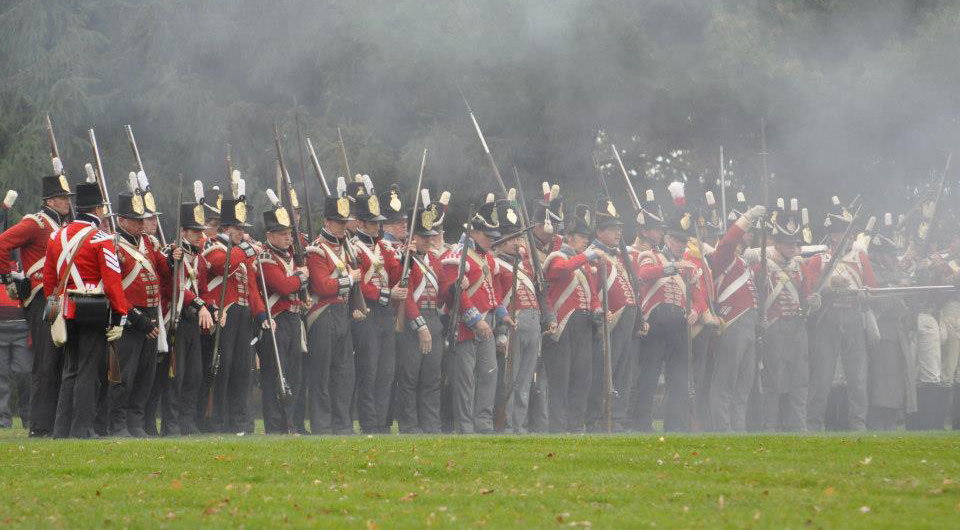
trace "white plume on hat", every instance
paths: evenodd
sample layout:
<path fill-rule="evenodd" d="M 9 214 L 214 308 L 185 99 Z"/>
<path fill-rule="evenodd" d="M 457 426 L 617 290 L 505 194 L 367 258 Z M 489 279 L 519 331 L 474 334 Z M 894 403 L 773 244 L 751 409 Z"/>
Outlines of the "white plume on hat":
<path fill-rule="evenodd" d="M 362 177 L 362 181 L 368 195 L 374 195 L 374 187 L 371 179 L 369 175 L 364 174 Z"/>
<path fill-rule="evenodd" d="M 515 201 L 516 200 L 517 190 L 514 188 L 510 188 L 507 193 L 507 200 L 511 201 Z"/>
<path fill-rule="evenodd" d="M 706 204 L 711 207 L 715 206 L 716 204 L 715 198 L 713 192 L 711 191 L 706 191 L 705 196 L 706 200 Z"/>
<path fill-rule="evenodd" d="M 495 201 L 495 196 L 493 193 L 489 193 L 486 195 L 485 202 L 486 203 L 491 203 Z"/>
<path fill-rule="evenodd" d="M 424 187 L 421 191 L 421 202 L 422 208 L 427 208 L 430 203 L 430 190 Z"/>
<path fill-rule="evenodd" d="M 95 172 L 92 164 L 88 162 L 89 163 L 85 163 L 84 168 L 86 175 L 86 183 L 96 183 L 97 181 Z"/>
<path fill-rule="evenodd" d="M 136 174 L 138 183 L 141 190 L 146 191 L 149 187 L 149 183 L 145 172 L 141 170 Z"/>
<path fill-rule="evenodd" d="M 338 177 L 336 185 L 337 197 L 342 197 L 346 192 L 346 181 L 343 176 Z"/>
<path fill-rule="evenodd" d="M 451 197 L 451 193 L 448 191 L 444 191 L 443 193 L 442 191 L 440 198 L 438 202 L 445 207 L 448 205 Z"/>
<path fill-rule="evenodd" d="M 791 198 L 790 203 L 790 211 L 795 212 L 799 211 L 798 200 L 797 198 Z"/>
<path fill-rule="evenodd" d="M 273 190 L 268 188 L 266 191 L 266 194 L 271 204 L 275 208 L 280 205 L 280 199 Z"/>
<path fill-rule="evenodd" d="M 645 200 L 648 202 L 654 202 L 655 200 L 655 194 L 653 189 L 647 189 L 645 193 Z"/>
<path fill-rule="evenodd" d="M 893 218 L 892 213 L 888 212 L 887 211 L 884 215 L 884 226 L 888 227 L 893 225 Z"/>
<path fill-rule="evenodd" d="M 801 224 L 807 226 L 805 225 L 809 225 L 809 212 L 807 208 L 803 208 L 801 211 Z"/>
<path fill-rule="evenodd" d="M 668 186 L 668 190 L 676 206 L 681 207 L 686 204 L 685 195 L 685 186 L 683 182 L 677 181 L 673 181 Z"/>
<path fill-rule="evenodd" d="M 18 197 L 18 192 L 14 190 L 9 190 L 6 194 L 3 202 L 3 206 L 8 209 L 12 208 Z"/>
<path fill-rule="evenodd" d="M 54 174 L 59 175 L 63 174 L 63 166 L 62 162 L 59 157 L 52 157 L 52 163 Z"/>
<path fill-rule="evenodd" d="M 245 180 L 241 178 L 237 182 L 237 190 L 236 194 L 234 198 L 239 200 L 245 198 Z"/>
<path fill-rule="evenodd" d="M 195 202 L 200 203 L 204 202 L 204 191 L 202 182 L 199 180 L 194 180 L 193 187 Z"/>
<path fill-rule="evenodd" d="M 555 199 L 559 196 L 559 185 L 555 184 L 551 186 L 550 193 L 550 199 L 551 201 Z"/>
<path fill-rule="evenodd" d="M 550 199 L 551 192 L 551 188 L 548 182 L 544 181 L 543 183 L 542 181 L 542 191 L 543 197 L 545 201 L 549 201 Z"/>
<path fill-rule="evenodd" d="M 132 171 L 128 173 L 128 186 L 130 192 L 136 194 L 138 187 L 138 181 L 137 174 Z"/>

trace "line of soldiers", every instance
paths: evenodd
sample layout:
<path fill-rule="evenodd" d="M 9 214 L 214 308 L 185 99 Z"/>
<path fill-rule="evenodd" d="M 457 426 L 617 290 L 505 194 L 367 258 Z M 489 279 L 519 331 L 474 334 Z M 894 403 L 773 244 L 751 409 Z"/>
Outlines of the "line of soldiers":
<path fill-rule="evenodd" d="M 958 427 L 957 359 L 960 354 L 960 298 L 952 292 L 921 296 L 873 296 L 877 288 L 957 283 L 960 234 L 944 231 L 943 248 L 921 258 L 891 216 L 852 239 L 854 215 L 837 200 L 825 223 L 826 245 L 810 245 L 810 222 L 795 203 L 749 207 L 741 193 L 727 221 L 718 216 L 711 191 L 700 205 L 688 204 L 682 182 L 668 186 L 673 203 L 659 203 L 648 190 L 635 220 L 636 237 L 631 246 L 623 240 L 626 221 L 608 196 L 565 213 L 558 187 L 546 184 L 528 219 L 513 189 L 500 199 L 491 194 L 469 217 L 455 245 L 443 241 L 449 192 L 434 200 L 426 189 L 406 205 L 396 184 L 379 194 L 368 177 L 342 178 L 324 201 L 322 227 L 314 241 L 294 230 L 302 211 L 294 196 L 287 202 L 268 189 L 269 208 L 262 212 L 264 242 L 251 239 L 246 184 L 235 171 L 224 193 L 195 181 L 193 199 L 179 204 L 177 239 L 170 245 L 160 244 L 155 197 L 142 175 L 131 174 L 126 190 L 109 203 L 95 174 L 71 188 L 63 174 L 43 177 L 43 207 L 0 234 L 0 278 L 21 302 L 29 324 L 32 353 L 30 436 L 68 437 L 186 435 L 202 432 L 253 433 L 252 390 L 258 380 L 266 433 L 352 434 L 390 432 L 395 421 L 400 433 L 585 432 L 651 431 L 659 415 L 666 431 L 893 429 L 905 418 L 908 428 L 943 429 L 953 384 L 953 422 Z M 757 246 L 764 230 L 772 241 L 765 250 Z M 305 249 L 301 265 L 294 253 L 298 243 Z"/>

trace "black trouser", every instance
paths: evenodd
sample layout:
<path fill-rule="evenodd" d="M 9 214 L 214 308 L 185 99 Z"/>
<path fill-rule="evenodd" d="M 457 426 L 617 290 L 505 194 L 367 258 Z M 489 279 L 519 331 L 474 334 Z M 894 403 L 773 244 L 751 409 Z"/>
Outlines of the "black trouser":
<path fill-rule="evenodd" d="M 693 382 L 695 403 L 694 410 L 694 416 L 691 420 L 692 429 L 700 432 L 709 430 L 711 426 L 709 392 L 713 366 L 712 341 L 717 336 L 715 327 L 704 327 L 692 341 L 691 377 Z"/>
<path fill-rule="evenodd" d="M 296 433 L 303 430 L 302 417 L 299 426 L 294 421 L 296 404 L 301 392 L 301 375 L 304 356 L 301 327 L 302 321 L 298 313 L 284 311 L 273 318 L 276 323 L 275 337 L 283 375 L 292 394 L 281 401 L 273 340 L 269 331 L 263 331 L 258 346 L 261 371 L 261 393 L 265 433 L 270 434 L 279 434 Z"/>
<path fill-rule="evenodd" d="M 611 360 L 612 393 L 611 414 L 614 431 L 623 431 L 633 380 L 634 367 L 637 362 L 633 341 L 633 335 L 637 312 L 636 306 L 625 306 L 616 326 L 609 326 L 609 340 Z M 605 384 L 605 363 L 602 344 L 602 331 L 598 330 L 594 337 L 594 356 L 593 375 L 587 424 L 594 431 L 606 431 L 605 408 L 607 397 L 604 392 Z"/>
<path fill-rule="evenodd" d="M 87 438 L 93 436 L 93 422 L 97 408 L 97 398 L 101 388 L 106 386 L 107 360 L 107 344 L 104 324 L 94 325 L 77 325 L 71 320 L 67 320 L 68 340 L 64 347 L 64 365 L 53 432 L 54 437 L 59 438 L 73 437 L 78 438 Z"/>
<path fill-rule="evenodd" d="M 161 404 L 164 433 L 178 432 L 182 434 L 191 434 L 197 431 L 197 413 L 200 400 L 200 391 L 203 372 L 201 350 L 201 335 L 197 316 L 191 312 L 182 314 L 174 335 L 175 369 L 172 379 L 168 379 L 162 387 Z M 164 376 L 168 377 L 168 372 L 164 372 Z"/>
<path fill-rule="evenodd" d="M 31 410 L 30 419 L 30 431 L 39 434 L 52 434 L 57 410 L 64 361 L 63 348 L 55 347 L 52 341 L 50 325 L 42 318 L 46 302 L 42 292 L 37 294 L 26 308 L 26 317 L 29 325 L 33 355 L 30 395 Z"/>
<path fill-rule="evenodd" d="M 310 430 L 312 434 L 353 434 L 353 425 L 350 411 L 355 379 L 355 368 L 350 324 L 351 318 L 347 304 L 331 304 L 317 318 L 310 327 L 308 334 L 308 347 L 309 351 L 307 400 L 309 404 Z"/>
<path fill-rule="evenodd" d="M 436 310 L 422 310 L 421 315 L 424 319 L 431 334 L 432 344 L 430 353 L 422 354 L 419 349 L 419 341 L 417 333 L 408 329 L 398 336 L 396 375 L 397 387 L 394 410 L 400 433 L 440 433 L 440 407 L 441 361 L 443 350 L 442 326 Z"/>
<path fill-rule="evenodd" d="M 396 336 L 395 332 L 396 312 L 391 306 L 385 307 L 371 303 L 370 312 L 363 321 L 354 321 L 352 325 L 353 341 L 356 352 L 356 402 L 361 430 L 365 433 L 388 432 L 387 416 L 393 384 L 396 364 Z"/>
<path fill-rule="evenodd" d="M 592 377 L 592 364 L 593 360 L 592 345 L 593 335 L 591 314 L 585 310 L 577 310 L 572 313 L 559 339 L 555 341 L 551 338 L 544 339 L 544 350 L 543 357 L 548 376 L 548 411 L 550 432 L 583 432 Z"/>
<path fill-rule="evenodd" d="M 663 303 L 653 309 L 648 318 L 650 332 L 640 343 L 639 381 L 637 390 L 640 394 L 636 400 L 637 428 L 642 431 L 653 431 L 653 404 L 660 374 L 663 370 L 665 381 L 664 416 L 664 431 L 689 431 L 689 399 L 688 366 L 689 361 L 688 328 L 684 311 L 676 305 Z"/>
<path fill-rule="evenodd" d="M 212 331 L 207 333 L 202 333 L 200 338 L 201 348 L 202 377 L 200 383 L 200 389 L 195 417 L 197 418 L 197 426 L 201 432 L 211 432 L 212 398 L 211 388 L 213 383 L 212 365 L 214 336 Z M 208 404 L 211 408 L 208 413 Z"/>
<path fill-rule="evenodd" d="M 120 369 L 120 381 L 109 385 L 108 396 L 109 417 L 108 422 L 108 432 L 112 434 L 125 429 L 144 429 L 145 408 L 152 389 L 156 371 L 157 349 L 157 339 L 148 337 L 146 332 L 128 325 L 123 331 L 123 335 L 117 341 L 117 350 Z M 146 317 L 157 321 L 157 308 L 139 308 Z"/>
<path fill-rule="evenodd" d="M 237 433 L 247 429 L 247 415 L 252 359 L 250 343 L 253 336 L 255 327 L 248 307 L 234 304 L 227 311 L 227 321 L 221 332 L 220 341 L 220 367 L 214 380 L 214 408 L 211 428 L 216 431 Z"/>

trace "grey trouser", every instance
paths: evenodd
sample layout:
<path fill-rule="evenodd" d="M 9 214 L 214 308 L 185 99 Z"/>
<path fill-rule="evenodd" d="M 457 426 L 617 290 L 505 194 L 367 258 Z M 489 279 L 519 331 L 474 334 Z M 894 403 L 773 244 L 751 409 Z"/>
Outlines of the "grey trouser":
<path fill-rule="evenodd" d="M 30 347 L 33 353 L 33 363 L 31 375 L 30 401 L 31 405 L 30 424 L 30 431 L 45 434 L 52 434 L 57 408 L 65 355 L 62 347 L 55 347 L 52 341 L 50 325 L 43 318 L 46 300 L 40 291 L 25 309 L 31 337 Z"/>
<path fill-rule="evenodd" d="M 707 431 L 711 428 L 709 392 L 714 362 L 714 344 L 717 339 L 716 327 L 704 327 L 692 341 L 691 379 L 693 384 L 695 397 L 694 408 L 694 416 L 691 420 L 691 429 L 698 432 Z"/>
<path fill-rule="evenodd" d="M 421 310 L 421 314 L 431 334 L 432 344 L 429 354 L 420 353 L 417 333 L 408 329 L 398 335 L 396 373 L 397 386 L 394 410 L 400 433 L 440 433 L 440 406 L 441 362 L 443 351 L 443 329 L 436 310 Z"/>
<path fill-rule="evenodd" d="M 144 411 L 154 383 L 157 364 L 157 338 L 148 338 L 146 332 L 127 326 L 117 341 L 117 353 L 120 369 L 120 382 L 109 384 L 108 395 L 109 417 L 107 427 L 110 434 L 126 429 L 144 429 Z M 155 309 L 141 309 L 147 317 L 156 320 L 157 313 Z"/>
<path fill-rule="evenodd" d="M 301 391 L 301 373 L 304 356 L 302 340 L 302 322 L 299 313 L 285 311 L 273 317 L 276 324 L 275 337 L 282 370 L 286 382 L 292 394 L 280 399 L 280 389 L 272 336 L 269 331 L 262 331 L 258 344 L 261 372 L 260 384 L 265 432 L 269 434 L 279 434 L 296 433 L 303 429 L 303 424 L 296 425 L 294 421 L 294 410 Z"/>
<path fill-rule="evenodd" d="M 353 341 L 356 352 L 356 404 L 361 430 L 365 433 L 388 432 L 387 418 L 395 373 L 396 359 L 396 311 L 391 307 L 385 307 L 371 303 L 370 312 L 364 320 L 352 323 Z"/>
<path fill-rule="evenodd" d="M 27 346 L 28 338 L 28 327 L 25 320 L 0 321 L 0 427 L 9 427 L 11 423 L 10 399 L 12 392 L 12 387 L 16 386 L 19 403 L 19 415 L 26 425 L 30 410 L 29 377 L 33 360 L 31 352 Z"/>
<path fill-rule="evenodd" d="M 762 404 L 762 428 L 768 431 L 806 431 L 806 406 L 808 391 L 809 370 L 808 361 L 808 345 L 806 325 L 802 317 L 788 317 L 779 319 L 768 328 L 765 334 L 766 341 L 763 354 L 763 369 L 761 376 L 763 385 Z"/>
<path fill-rule="evenodd" d="M 583 432 L 585 422 L 588 398 L 592 377 L 593 359 L 592 346 L 593 342 L 592 317 L 587 310 L 577 310 L 571 314 L 562 333 L 557 341 L 547 338 L 544 342 L 544 362 L 548 378 L 548 411 L 550 432 Z"/>
<path fill-rule="evenodd" d="M 498 373 L 495 346 L 495 342 L 492 338 L 482 342 L 476 339 L 458 342 L 455 349 L 455 355 L 452 365 L 452 382 L 454 423 L 455 431 L 462 434 L 479 433 L 488 433 L 493 431 L 493 411 Z M 493 329 L 493 315 L 487 315 L 485 319 Z"/>
<path fill-rule="evenodd" d="M 827 404 L 827 398 L 832 386 L 839 358 L 847 381 L 846 389 L 848 405 L 849 429 L 857 431 L 864 431 L 867 410 L 866 369 L 867 358 L 863 322 L 861 312 L 855 308 L 829 308 L 819 317 L 819 322 L 815 328 L 811 353 L 807 426 L 812 431 L 823 431 Z"/>
<path fill-rule="evenodd" d="M 950 300 L 944 304 L 941 310 L 940 321 L 941 332 L 944 333 L 941 357 L 941 384 L 946 387 L 956 384 L 960 384 L 960 370 L 958 370 L 958 362 L 960 362 L 960 301 Z"/>
<path fill-rule="evenodd" d="M 750 309 L 729 325 L 717 339 L 715 350 L 715 363 L 710 386 L 711 415 L 713 431 L 744 431 L 746 423 L 746 410 L 748 398 L 753 387 L 756 368 L 755 352 L 757 313 L 755 309 Z"/>
<path fill-rule="evenodd" d="M 683 310 L 676 305 L 664 303 L 653 309 L 649 317 L 650 331 L 648 335 L 638 342 L 640 350 L 639 357 L 639 377 L 637 387 L 637 395 L 633 401 L 637 431 L 653 431 L 653 404 L 661 371 L 664 372 L 665 387 L 664 406 L 664 431 L 685 431 L 689 429 L 688 325 Z"/>
<path fill-rule="evenodd" d="M 506 399 L 504 407 L 506 415 L 505 432 L 525 433 L 534 374 L 541 347 L 540 311 L 534 309 L 518 310 L 517 317 L 518 328 L 512 334 L 509 346 L 509 354 L 512 358 L 512 373 L 507 373 L 506 368 L 507 362 L 503 363 L 504 370 L 500 375 L 506 395 L 497 395 L 497 404 Z"/>
<path fill-rule="evenodd" d="M 212 428 L 220 432 L 238 433 L 247 429 L 248 393 L 249 395 L 253 360 L 250 344 L 256 328 L 248 307 L 234 304 L 227 311 L 227 321 L 221 332 L 220 343 L 221 353 L 220 360 L 221 364 L 214 381 L 214 404 Z"/>
<path fill-rule="evenodd" d="M 310 327 L 308 334 L 307 399 L 311 434 L 353 434 L 353 424 L 350 410 L 355 380 L 355 365 L 352 338 L 350 328 L 351 318 L 348 305 L 344 303 L 330 305 L 317 318 Z"/>
<path fill-rule="evenodd" d="M 545 342 L 543 338 L 541 340 L 541 354 L 537 362 L 531 386 L 530 401 L 528 411 L 527 426 L 528 432 L 546 432 L 549 430 L 548 401 L 548 380 L 544 364 L 542 350 L 542 346 Z"/>
<path fill-rule="evenodd" d="M 638 362 L 633 345 L 633 334 L 637 312 L 636 306 L 625 306 L 615 327 L 609 327 L 612 379 L 614 392 L 611 407 L 613 427 L 614 431 L 622 431 L 625 425 L 633 380 L 634 368 Z M 591 429 L 597 431 L 606 431 L 604 381 L 605 375 L 602 342 L 602 332 L 594 333 L 594 363 L 587 422 Z"/>

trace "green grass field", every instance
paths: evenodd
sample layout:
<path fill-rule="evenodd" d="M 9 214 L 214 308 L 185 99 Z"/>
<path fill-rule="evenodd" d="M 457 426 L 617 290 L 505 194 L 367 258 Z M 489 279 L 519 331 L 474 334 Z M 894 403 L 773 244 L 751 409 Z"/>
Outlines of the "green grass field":
<path fill-rule="evenodd" d="M 0 431 L 0 526 L 61 527 L 194 527 L 198 525 L 266 527 L 311 525 L 360 528 L 435 527 L 716 527 L 865 527 L 954 528 L 960 526 L 960 436 L 950 433 L 881 435 L 789 436 L 644 436 L 402 437 L 398 436 L 312 437 L 206 437 L 152 440 L 38 441 L 27 439 L 22 429 Z"/>

